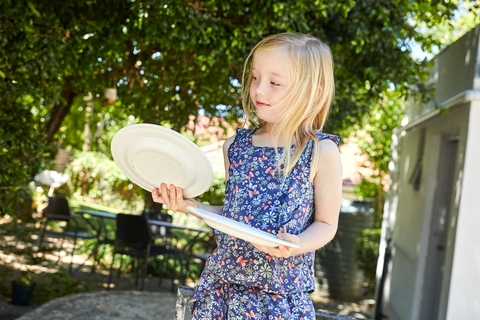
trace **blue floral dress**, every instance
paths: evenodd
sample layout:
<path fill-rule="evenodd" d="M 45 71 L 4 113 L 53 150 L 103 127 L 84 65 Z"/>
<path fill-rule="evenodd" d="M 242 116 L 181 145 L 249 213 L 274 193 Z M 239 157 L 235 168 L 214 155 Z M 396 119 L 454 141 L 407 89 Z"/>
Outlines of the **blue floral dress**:
<path fill-rule="evenodd" d="M 314 291 L 314 251 L 286 258 L 275 257 L 258 250 L 250 243 L 221 232 L 214 230 L 217 235 L 217 248 L 208 260 L 190 304 L 194 319 L 315 319 L 314 308 L 308 293 Z M 313 141 L 309 141 L 297 164 L 286 178 L 274 170 L 283 148 L 276 154 L 274 148 L 253 146 L 252 141 L 253 129 L 238 129 L 234 142 L 229 146 L 228 155 L 230 161 L 229 176 L 226 188 L 226 196 L 221 215 L 273 234 L 283 230 L 291 234 L 300 234 L 313 222 L 314 202 L 313 184 L 309 180 Z M 342 138 L 317 132 L 318 139 L 330 139 L 339 145 Z"/>

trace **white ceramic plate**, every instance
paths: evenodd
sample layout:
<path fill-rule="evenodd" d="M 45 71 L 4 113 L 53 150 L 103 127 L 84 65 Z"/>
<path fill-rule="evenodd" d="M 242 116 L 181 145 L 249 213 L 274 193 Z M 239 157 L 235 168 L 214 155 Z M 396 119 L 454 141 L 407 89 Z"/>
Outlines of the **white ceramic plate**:
<path fill-rule="evenodd" d="M 207 157 L 200 148 L 187 138 L 177 132 L 161 126 L 152 124 L 135 124 L 120 129 L 113 138 L 111 144 L 111 150 L 114 160 L 120 169 L 130 180 L 144 189 L 151 192 L 154 188 L 160 187 L 160 183 L 173 184 L 182 188 L 184 197 L 189 198 L 197 196 L 208 190 L 213 180 L 213 169 Z"/>
<path fill-rule="evenodd" d="M 291 242 L 279 239 L 274 235 L 245 224 L 199 208 L 192 207 L 188 206 L 187 209 L 199 216 L 211 227 L 215 229 L 246 241 L 257 244 L 269 247 L 276 247 L 281 245 L 291 247 L 298 248 L 299 246 Z"/>

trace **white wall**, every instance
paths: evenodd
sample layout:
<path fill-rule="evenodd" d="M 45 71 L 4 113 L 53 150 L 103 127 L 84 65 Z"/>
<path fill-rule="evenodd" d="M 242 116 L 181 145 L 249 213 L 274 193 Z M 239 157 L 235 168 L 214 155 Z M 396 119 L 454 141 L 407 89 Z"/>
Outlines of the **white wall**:
<path fill-rule="evenodd" d="M 480 34 L 480 25 L 479 25 L 447 48 L 434 58 L 434 66 L 428 71 L 430 72 L 426 86 L 436 88 L 435 95 L 435 100 L 442 105 L 446 101 L 468 89 L 480 89 L 480 82 L 475 74 L 478 61 L 478 41 Z M 423 103 L 410 99 L 407 105 L 407 109 L 404 117 L 403 126 L 434 110 L 435 107 L 433 103 Z"/>
<path fill-rule="evenodd" d="M 414 320 L 419 319 L 419 314 L 422 301 L 423 283 L 429 236 L 437 174 L 437 167 L 439 159 L 439 147 L 442 136 L 446 134 L 456 134 L 460 139 L 456 173 L 460 172 L 463 165 L 463 155 L 467 136 L 468 104 L 451 110 L 448 114 L 434 118 L 405 132 L 400 142 L 401 155 L 397 167 L 396 193 L 390 195 L 389 211 L 385 213 L 385 224 L 389 227 L 387 232 L 384 236 L 392 238 L 393 248 L 391 264 L 388 282 L 385 288 L 385 312 L 391 320 Z M 413 171 L 418 155 L 418 145 L 422 128 L 426 130 L 425 141 L 425 148 L 423 156 L 423 170 L 420 189 L 416 191 L 408 181 Z M 451 260 L 453 253 L 453 246 L 455 240 L 451 239 L 452 248 L 446 248 Z M 452 233 L 451 238 L 456 236 Z M 456 212 L 452 215 L 456 217 Z"/>
<path fill-rule="evenodd" d="M 455 249 L 451 279 L 447 313 L 447 320 L 470 319 L 480 319 L 480 101 L 473 101 L 470 113 L 468 129 L 468 137 L 465 156 L 465 164 L 463 170 L 463 176 L 461 196 L 458 200 L 460 206 L 457 225 L 457 234 L 455 244 Z"/>

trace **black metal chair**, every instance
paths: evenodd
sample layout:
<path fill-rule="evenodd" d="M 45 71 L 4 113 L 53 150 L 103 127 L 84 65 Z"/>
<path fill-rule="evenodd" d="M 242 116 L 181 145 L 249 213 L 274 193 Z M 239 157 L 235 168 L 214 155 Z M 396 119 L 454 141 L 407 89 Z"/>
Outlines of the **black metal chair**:
<path fill-rule="evenodd" d="M 115 241 L 114 236 L 112 236 L 108 229 L 106 224 L 105 219 L 114 219 L 110 215 L 117 216 L 108 212 L 98 211 L 91 211 L 87 210 L 85 211 L 77 211 L 77 214 L 81 215 L 81 216 L 91 228 L 95 232 L 97 240 L 93 248 L 90 252 L 88 256 L 81 265 L 80 265 L 70 274 L 73 276 L 82 268 L 89 259 L 93 257 L 94 261 L 92 265 L 91 272 L 94 273 L 95 271 L 95 265 L 100 263 L 97 255 L 102 245 L 109 245 L 113 246 Z M 109 215 L 105 216 L 103 214 Z"/>
<path fill-rule="evenodd" d="M 183 251 L 178 248 L 178 237 L 173 233 L 173 229 L 169 227 L 165 226 L 150 224 L 151 231 L 157 245 L 161 245 L 166 247 L 174 252 L 175 263 L 179 264 L 181 267 L 181 272 L 183 275 Z M 173 222 L 173 218 L 170 214 L 153 209 L 147 208 L 142 211 L 142 216 L 144 216 L 146 220 L 154 220 L 163 222 L 172 223 Z M 165 271 L 167 266 L 166 259 L 163 259 L 162 270 Z M 158 283 L 161 284 L 163 279 L 161 276 Z M 172 292 L 174 289 L 172 285 Z"/>
<path fill-rule="evenodd" d="M 213 252 L 217 246 L 216 239 L 217 236 L 212 232 L 208 233 L 202 233 L 190 240 L 189 240 L 184 249 L 183 257 L 185 262 L 185 266 L 182 265 L 182 276 L 182 284 L 185 285 L 187 276 L 191 279 L 198 278 L 199 274 L 195 276 L 195 272 L 192 267 L 193 263 L 198 262 L 196 263 L 200 265 L 198 269 L 200 274 L 205 266 L 207 260 Z"/>
<path fill-rule="evenodd" d="M 165 227 L 167 226 L 150 225 L 151 230 L 154 237 L 168 243 L 172 243 L 173 240 L 177 241 L 178 240 L 174 235 L 171 228 Z M 149 209 L 144 209 L 141 214 L 148 220 L 156 220 L 165 222 L 172 223 L 173 219 L 170 214 L 155 210 Z"/>
<path fill-rule="evenodd" d="M 112 279 L 114 257 L 117 254 L 127 255 L 135 259 L 136 264 L 138 265 L 138 259 L 142 259 L 145 261 L 140 290 L 144 290 L 144 284 L 148 268 L 148 261 L 150 257 L 165 256 L 171 255 L 175 256 L 179 254 L 178 250 L 172 247 L 165 245 L 154 245 L 155 237 L 152 233 L 152 229 L 144 215 L 136 215 L 118 214 L 116 220 L 117 228 L 112 262 L 108 279 L 108 289 Z M 138 271 L 134 264 L 133 269 L 135 273 L 135 285 L 138 284 Z M 175 267 L 172 278 L 172 292 L 174 289 Z M 120 274 L 121 264 L 118 271 L 118 277 Z M 179 259 L 173 259 L 176 261 Z"/>
<path fill-rule="evenodd" d="M 71 260 L 69 268 L 69 274 L 73 273 L 72 272 L 73 257 L 76 246 L 77 239 L 82 239 L 86 240 L 90 239 L 94 239 L 98 236 L 96 234 L 79 232 L 79 221 L 78 217 L 72 215 L 70 209 L 67 199 L 60 196 L 55 196 L 50 198 L 46 211 L 46 220 L 39 238 L 38 248 L 38 252 L 42 250 L 41 247 L 46 235 L 63 239 L 60 245 L 60 249 L 63 248 L 63 243 L 66 238 L 73 238 L 74 243 L 71 255 Z M 48 223 L 53 221 L 66 221 L 66 226 L 61 231 L 47 230 Z"/>

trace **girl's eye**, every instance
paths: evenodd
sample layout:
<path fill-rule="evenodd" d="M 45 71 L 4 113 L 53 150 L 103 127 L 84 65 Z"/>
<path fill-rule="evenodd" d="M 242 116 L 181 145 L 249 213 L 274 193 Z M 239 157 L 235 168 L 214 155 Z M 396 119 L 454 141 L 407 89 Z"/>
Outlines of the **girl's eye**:
<path fill-rule="evenodd" d="M 256 81 L 257 79 L 258 81 L 258 78 L 254 76 L 252 76 L 252 80 Z"/>
<path fill-rule="evenodd" d="M 269 82 L 274 86 L 280 86 L 280 84 L 273 81 Z"/>

